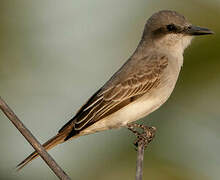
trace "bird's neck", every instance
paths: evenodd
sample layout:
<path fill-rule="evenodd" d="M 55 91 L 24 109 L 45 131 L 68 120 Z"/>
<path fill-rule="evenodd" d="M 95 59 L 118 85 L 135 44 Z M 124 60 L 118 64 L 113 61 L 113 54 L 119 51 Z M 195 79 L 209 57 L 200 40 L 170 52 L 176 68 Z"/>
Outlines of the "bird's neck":
<path fill-rule="evenodd" d="M 190 45 L 192 39 L 193 38 L 189 36 L 185 36 L 179 37 L 180 36 L 173 34 L 175 35 L 170 36 L 166 36 L 160 39 L 156 39 L 156 40 L 151 38 L 143 39 L 140 42 L 134 54 L 136 54 L 138 57 L 145 56 L 150 52 L 148 51 L 157 51 L 157 52 L 166 54 L 168 57 L 171 56 L 179 62 L 177 62 L 179 66 L 180 67 L 181 67 L 183 63 L 183 54 L 185 49 Z"/>

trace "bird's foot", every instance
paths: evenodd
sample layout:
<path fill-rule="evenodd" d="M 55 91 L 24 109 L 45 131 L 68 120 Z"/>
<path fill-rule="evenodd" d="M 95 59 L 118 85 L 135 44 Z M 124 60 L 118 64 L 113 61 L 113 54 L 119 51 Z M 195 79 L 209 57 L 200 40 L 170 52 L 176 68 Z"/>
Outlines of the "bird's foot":
<path fill-rule="evenodd" d="M 137 151 L 137 147 L 141 145 L 142 147 L 143 145 L 145 149 L 147 146 L 153 139 L 155 137 L 156 129 L 155 127 L 149 127 L 141 124 L 133 123 L 132 124 L 128 124 L 127 127 L 130 131 L 134 133 L 134 134 L 137 138 L 134 142 L 134 144 L 136 148 Z M 138 129 L 141 129 L 139 132 Z"/>

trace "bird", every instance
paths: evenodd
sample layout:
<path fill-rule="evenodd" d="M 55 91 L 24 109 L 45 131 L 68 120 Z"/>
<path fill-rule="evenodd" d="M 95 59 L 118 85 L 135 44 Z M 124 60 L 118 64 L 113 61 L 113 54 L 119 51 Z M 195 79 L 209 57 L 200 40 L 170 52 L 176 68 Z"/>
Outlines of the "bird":
<path fill-rule="evenodd" d="M 175 87 L 180 71 L 183 65 L 183 55 L 184 51 L 190 44 L 194 36 L 213 34 L 214 32 L 208 29 L 192 25 L 184 16 L 175 11 L 169 10 L 162 10 L 153 14 L 146 22 L 140 42 L 132 55 L 124 64 L 98 91 L 94 93 L 82 107 L 78 111 L 73 118 L 60 129 L 56 135 L 43 144 L 43 146 L 47 151 L 57 145 L 78 137 L 114 128 L 126 127 L 127 125 L 148 115 L 156 110 L 167 101 Z M 37 152 L 35 151 L 19 164 L 16 166 L 20 169 L 39 156 Z"/>

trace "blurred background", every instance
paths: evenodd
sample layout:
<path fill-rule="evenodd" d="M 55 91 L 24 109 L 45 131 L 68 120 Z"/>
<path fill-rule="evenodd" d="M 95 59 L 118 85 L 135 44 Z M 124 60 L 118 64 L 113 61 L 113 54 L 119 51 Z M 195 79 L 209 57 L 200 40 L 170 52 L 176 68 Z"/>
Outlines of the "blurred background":
<path fill-rule="evenodd" d="M 145 22 L 155 12 L 162 9 L 175 10 L 183 14 L 194 24 L 210 28 L 215 31 L 215 35 L 196 38 L 186 51 L 184 65 L 174 92 L 168 102 L 155 112 L 141 121 L 148 125 L 156 126 L 158 130 L 156 137 L 145 152 L 144 167 L 144 179 L 159 180 L 200 180 L 205 179 L 216 180 L 220 179 L 220 109 L 220 82 L 220 62 L 219 58 L 220 40 L 218 34 L 220 30 L 219 16 L 220 0 L 186 0 L 182 1 L 166 0 L 141 0 L 137 1 L 131 0 L 76 0 L 72 1 L 46 0 L 31 1 L 27 0 L 0 0 L 0 94 L 37 138 L 42 143 L 57 133 L 58 129 L 67 122 L 87 99 L 93 93 L 107 81 L 110 77 L 127 59 L 132 53 L 140 40 Z M 111 130 L 79 138 L 61 145 L 49 152 L 73 180 L 94 179 L 98 180 L 125 179 L 133 180 L 135 176 L 136 158 L 136 153 L 132 144 L 135 138 L 127 129 L 123 128 L 116 130 Z M 16 172 L 15 166 L 34 150 L 1 112 L 0 114 L 0 179 L 11 180 L 36 179 L 56 179 L 56 177 L 40 158 L 34 161 L 20 172 Z"/>

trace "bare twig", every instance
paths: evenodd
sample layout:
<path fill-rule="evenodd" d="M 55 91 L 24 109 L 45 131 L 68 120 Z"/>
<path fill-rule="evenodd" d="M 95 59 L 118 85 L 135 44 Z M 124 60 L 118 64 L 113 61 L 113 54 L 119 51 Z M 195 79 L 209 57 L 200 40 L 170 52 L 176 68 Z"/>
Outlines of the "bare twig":
<path fill-rule="evenodd" d="M 8 118 L 15 126 L 21 133 L 32 146 L 38 153 L 47 164 L 50 168 L 56 175 L 59 179 L 64 180 L 70 180 L 70 179 L 67 174 L 63 171 L 55 161 L 47 152 L 41 145 L 38 141 L 25 126 L 19 119 L 16 115 L 11 109 L 3 100 L 0 96 L 0 108 L 3 112 Z"/>
<path fill-rule="evenodd" d="M 133 123 L 135 124 L 130 124 L 128 125 L 128 129 L 134 133 L 137 138 L 137 139 L 134 143 L 134 144 L 137 148 L 137 153 L 136 170 L 136 180 L 142 180 L 143 178 L 143 165 L 144 155 L 144 151 L 147 146 L 153 139 L 155 137 L 156 129 L 155 127 L 148 127 L 143 125 L 137 124 Z M 141 133 L 136 130 L 135 129 L 135 128 L 139 128 L 143 130 L 143 132 Z"/>

